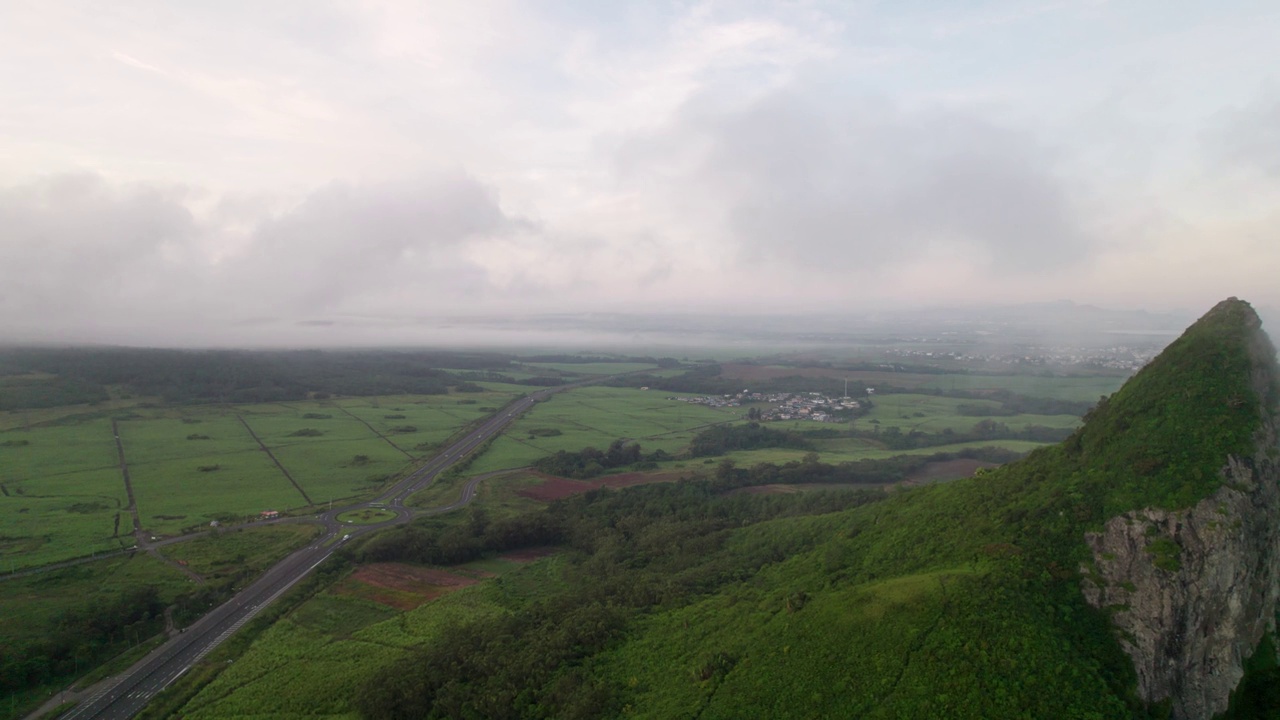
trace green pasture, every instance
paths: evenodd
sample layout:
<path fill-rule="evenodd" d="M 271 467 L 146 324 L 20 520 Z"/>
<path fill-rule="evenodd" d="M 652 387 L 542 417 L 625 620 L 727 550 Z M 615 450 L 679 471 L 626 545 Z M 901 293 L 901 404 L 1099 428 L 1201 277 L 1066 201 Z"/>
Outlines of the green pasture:
<path fill-rule="evenodd" d="M 118 423 L 125 445 L 125 455 L 131 469 L 136 464 L 183 459 L 196 456 L 207 457 L 258 450 L 258 446 L 233 413 L 207 408 L 176 416 L 160 411 L 153 411 L 144 418 L 125 420 Z"/>
<path fill-rule="evenodd" d="M 212 581 L 222 577 L 261 572 L 296 548 L 300 547 L 318 535 L 321 529 L 319 525 L 297 523 L 220 530 L 199 538 L 167 546 L 161 549 L 161 553 L 172 560 L 186 562 L 189 569 Z"/>
<path fill-rule="evenodd" d="M 19 488 L 31 490 L 20 495 L 11 487 L 9 496 L 0 496 L 0 572 L 45 564 L 134 545 L 132 518 L 124 509 L 127 505 L 123 482 L 118 468 L 62 474 L 25 483 Z"/>
<path fill-rule="evenodd" d="M 0 432 L 0 483 L 4 483 L 12 491 L 15 487 L 24 488 L 29 484 L 52 476 L 98 469 L 117 469 L 118 463 L 117 454 L 109 419 L 98 419 L 75 425 L 43 427 L 27 430 L 18 429 Z M 40 495 L 38 487 L 32 486 L 30 490 Z"/>
<path fill-rule="evenodd" d="M 742 413 L 741 408 L 715 408 L 667 399 L 671 393 L 624 388 L 584 387 L 557 394 L 535 406 L 512 424 L 470 467 L 470 472 L 479 473 L 524 466 L 543 456 L 562 450 L 577 451 L 589 445 L 603 449 L 619 437 L 639 441 L 647 453 L 659 449 L 674 453 L 686 447 L 691 437 L 701 428 L 738 419 Z M 557 430 L 561 434 L 552 436 L 538 435 L 542 430 Z"/>
<path fill-rule="evenodd" d="M 128 504 L 110 424 L 107 420 L 99 419 L 79 425 L 58 426 L 0 432 L 0 571 L 33 566 L 133 545 L 132 522 L 127 515 L 120 518 L 119 537 L 115 536 L 117 516 Z"/>
<path fill-rule="evenodd" d="M 405 455 L 389 445 L 357 420 L 339 410 L 312 403 L 286 405 L 259 405 L 243 408 L 242 416 L 312 501 L 318 504 L 358 496 L 371 491 L 404 468 L 410 461 Z M 295 490 L 296 501 L 287 507 L 300 507 L 307 503 Z M 302 417 L 308 414 L 329 416 L 323 419 Z M 317 435 L 298 435 L 313 430 Z"/>
<path fill-rule="evenodd" d="M 480 418 L 478 407 L 505 403 L 507 396 L 484 393 L 470 399 L 478 400 L 477 404 L 459 405 L 458 401 L 467 395 L 365 398 L 353 398 L 334 401 L 334 405 L 364 421 L 384 436 L 397 448 L 417 458 L 428 454 L 463 426 Z"/>
<path fill-rule="evenodd" d="M 236 406 L 131 407 L 115 412 L 143 527 L 156 535 L 170 535 L 217 520 L 227 523 L 255 518 L 262 510 L 300 508 L 307 502 L 262 450 L 235 416 L 242 416 L 317 504 L 369 493 L 412 462 L 399 447 L 416 457 L 424 456 L 459 429 L 489 414 L 481 408 L 501 406 L 529 388 L 488 382 L 484 392 L 428 396 L 405 395 Z M 111 428 L 111 409 L 100 406 L 0 413 L 0 449 L 0 571 L 30 567 L 133 545 L 132 522 Z M 313 437 L 293 435 L 306 427 L 321 433 Z M 391 439 L 394 447 L 359 420 Z"/>

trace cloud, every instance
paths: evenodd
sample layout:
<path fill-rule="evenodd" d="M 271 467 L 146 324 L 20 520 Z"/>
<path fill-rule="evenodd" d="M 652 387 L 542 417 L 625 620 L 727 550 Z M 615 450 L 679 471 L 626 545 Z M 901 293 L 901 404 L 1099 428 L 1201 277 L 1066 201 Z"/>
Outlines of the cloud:
<path fill-rule="evenodd" d="M 466 174 L 455 173 L 400 182 L 365 184 L 333 183 L 312 193 L 293 211 L 261 221 L 253 232 L 251 243 L 239 254 L 217 267 L 218 282 L 229 288 L 249 286 L 253 302 L 290 312 L 334 312 L 354 304 L 395 303 L 394 295 L 406 288 L 417 288 L 416 297 L 447 303 L 452 295 L 471 300 L 486 289 L 484 268 L 466 261 L 465 250 L 470 244 L 505 235 L 523 224 L 503 214 L 495 193 Z"/>
<path fill-rule="evenodd" d="M 52 319 L 51 315 L 72 314 L 117 306 L 184 262 L 200 229 L 184 203 L 185 190 L 142 186 L 115 187 L 92 175 L 55 176 L 32 184 L 0 190 L 0 306 L 6 316 Z"/>
<path fill-rule="evenodd" d="M 412 315 L 457 311 L 496 292 L 482 263 L 467 259 L 472 247 L 529 231 L 533 225 L 503 213 L 494 190 L 457 171 L 404 181 L 365 184 L 333 183 L 316 190 L 290 210 L 269 213 L 270 204 L 235 196 L 202 213 L 191 210 L 210 203 L 203 193 L 191 189 L 113 184 L 97 176 L 56 176 L 0 192 L 0 325 L 44 339 L 58 339 L 58 333 L 110 337 L 113 331 L 159 340 L 171 333 L 216 335 L 226 328 L 293 320 L 326 321 L 323 315 L 367 312 Z"/>
<path fill-rule="evenodd" d="M 1206 144 L 1211 154 L 1215 154 L 1222 161 L 1258 172 L 1275 180 L 1280 180 L 1280 88 L 1273 84 L 1251 102 L 1242 107 L 1227 109 L 1221 112 L 1216 122 L 1205 135 Z"/>
<path fill-rule="evenodd" d="M 1030 135 L 977 117 L 943 108 L 907 109 L 870 97 L 827 100 L 818 89 L 801 86 L 781 90 L 740 108 L 690 102 L 670 125 L 656 133 L 637 136 L 619 152 L 619 167 L 624 179 L 640 187 L 662 179 L 676 191 L 668 198 L 683 205 L 679 211 L 710 213 L 724 240 L 744 264 L 781 261 L 798 268 L 836 272 L 871 271 L 936 254 L 966 254 L 978 266 L 994 271 L 1037 274 L 1055 272 L 1087 262 L 1094 241 L 1079 218 L 1072 186 L 1056 173 L 1054 153 Z"/>

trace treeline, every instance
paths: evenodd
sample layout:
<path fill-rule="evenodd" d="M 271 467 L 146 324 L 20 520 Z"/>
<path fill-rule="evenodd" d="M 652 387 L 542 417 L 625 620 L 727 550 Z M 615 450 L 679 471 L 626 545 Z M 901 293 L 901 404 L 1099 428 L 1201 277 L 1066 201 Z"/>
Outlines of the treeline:
<path fill-rule="evenodd" d="M 77 378 L 49 377 L 21 378 L 0 379 L 0 411 L 56 407 L 67 405 L 88 404 L 107 400 L 109 396 L 103 386 Z"/>
<path fill-rule="evenodd" d="M 590 446 L 576 452 L 560 451 L 535 461 L 534 466 L 539 471 L 558 476 L 576 479 L 586 479 L 596 477 L 610 470 L 636 465 L 636 469 L 649 469 L 653 463 L 671 459 L 671 455 L 660 449 L 648 454 L 644 453 L 639 444 L 620 439 L 614 441 L 604 452 Z"/>
<path fill-rule="evenodd" d="M 755 422 L 751 422 L 743 425 L 726 425 L 716 426 L 700 432 L 691 440 L 689 452 L 692 457 L 704 457 L 721 455 L 731 451 L 776 448 L 810 450 L 814 447 L 805 437 L 795 432 L 770 428 Z"/>
<path fill-rule="evenodd" d="M 531 536 L 525 541 L 546 544 L 554 535 L 568 550 L 559 583 L 532 600 L 509 594 L 510 612 L 498 618 L 451 628 L 407 659 L 401 658 L 374 674 L 355 699 L 356 709 L 366 718 L 542 717 L 585 718 L 617 716 L 624 689 L 592 676 L 584 662 L 605 648 L 645 612 L 686 603 L 806 548 L 794 535 L 775 535 L 765 528 L 750 544 L 726 543 L 730 530 L 772 519 L 839 511 L 874 501 L 883 493 L 834 492 L 781 495 L 727 495 L 714 479 L 634 487 L 623 491 L 600 490 L 564 500 L 532 514 L 548 534 Z M 492 546 L 510 521 L 477 522 L 474 515 L 466 530 L 416 527 L 381 535 L 366 546 L 366 560 L 421 560 L 446 554 L 437 548 L 456 543 L 471 531 L 476 545 Z"/>
<path fill-rule="evenodd" d="M 13 692 L 73 677 L 78 668 L 92 668 L 131 645 L 155 635 L 163 626 L 164 605 L 154 585 L 129 589 L 113 599 L 66 611 L 57 617 L 40 637 L 25 641 L 0 640 L 0 688 Z"/>
<path fill-rule="evenodd" d="M 160 397 L 169 402 L 259 402 L 301 400 L 311 395 L 442 394 L 461 380 L 444 368 L 495 373 L 513 367 L 513 355 L 439 352 L 339 351 L 196 351 L 133 349 L 43 349 L 19 348 L 0 351 L 0 371 L 5 374 L 46 373 L 58 376 L 53 379 L 8 379 L 3 396 L 8 404 L 24 408 L 104 400 L 108 386 L 120 387 L 132 395 Z"/>
<path fill-rule="evenodd" d="M 1036 425 L 1031 425 L 1019 430 L 1012 429 L 1007 424 L 984 418 L 968 430 L 958 432 L 948 427 L 937 433 L 927 433 L 916 430 L 904 432 L 896 426 L 883 429 L 862 430 L 856 429 L 848 431 L 849 436 L 874 440 L 881 443 L 889 450 L 910 450 L 958 443 L 1000 440 L 1021 440 L 1046 443 L 1055 443 L 1064 440 L 1075 431 L 1071 428 L 1058 428 Z"/>
<path fill-rule="evenodd" d="M 1084 401 L 1037 397 L 1022 395 L 1006 390 L 997 390 L 989 392 L 979 393 L 963 391 L 945 391 L 947 396 L 961 398 L 991 400 L 997 401 L 1000 405 L 994 406 L 984 403 L 962 403 L 956 406 L 959 414 L 978 417 L 1003 416 L 1012 416 L 1022 414 L 1057 415 L 1070 415 L 1081 417 L 1096 405 L 1096 401 Z M 944 391 L 935 392 L 931 391 L 927 394 L 939 394 Z"/>
<path fill-rule="evenodd" d="M 678 359 L 669 357 L 657 358 L 650 356 L 596 356 L 552 354 L 537 355 L 520 357 L 522 362 L 533 363 L 586 364 L 605 363 L 623 363 L 654 364 L 664 368 L 680 367 L 681 363 Z"/>

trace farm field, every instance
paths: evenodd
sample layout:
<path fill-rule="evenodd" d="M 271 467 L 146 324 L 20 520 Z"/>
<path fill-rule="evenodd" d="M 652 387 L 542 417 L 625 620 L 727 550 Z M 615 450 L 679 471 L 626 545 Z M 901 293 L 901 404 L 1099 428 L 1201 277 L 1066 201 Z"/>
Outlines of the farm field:
<path fill-rule="evenodd" d="M 740 408 L 715 408 L 667 399 L 671 393 L 624 388 L 584 387 L 558 394 L 538 405 L 517 420 L 493 442 L 490 448 L 475 459 L 469 469 L 474 474 L 525 466 L 537 459 L 560 450 L 576 451 L 588 446 L 603 448 L 618 438 L 637 440 L 648 453 L 658 449 L 674 453 L 684 448 L 697 430 L 713 424 L 736 421 L 741 414 Z"/>
<path fill-rule="evenodd" d="M 215 519 L 225 524 L 244 521 L 264 510 L 305 505 L 299 494 L 265 454 L 234 415 L 208 413 L 175 419 L 166 417 L 118 423 L 143 528 L 156 536 L 178 534 L 185 528 L 206 526 Z"/>
<path fill-rule="evenodd" d="M 530 389 L 512 385 L 485 382 L 485 392 L 426 396 L 403 395 L 233 406 L 188 405 L 167 407 L 132 405 L 114 413 L 101 407 L 0 413 L 0 449 L 0 573 L 133 546 L 132 520 L 111 426 L 111 415 L 116 416 L 143 529 L 157 535 L 170 535 L 208 526 L 210 522 L 239 523 L 265 510 L 297 509 L 310 504 L 237 419 L 242 416 L 313 502 L 325 503 L 373 491 L 455 432 Z"/>
<path fill-rule="evenodd" d="M 261 572 L 296 548 L 300 547 L 320 533 L 320 525 L 299 523 L 267 525 L 229 530 L 164 547 L 160 551 L 166 558 L 185 563 L 189 569 L 211 582 L 223 578 Z"/>
<path fill-rule="evenodd" d="M 486 394 L 479 394 L 484 400 L 457 395 L 408 397 L 352 398 L 333 401 L 333 406 L 366 423 L 386 438 L 389 445 L 407 455 L 417 457 L 428 453 L 442 443 L 460 427 L 481 417 L 478 407 L 495 405 L 499 398 Z M 475 404 L 458 404 L 462 400 L 476 400 Z"/>
<path fill-rule="evenodd" d="M 132 521 L 126 516 L 119 519 L 119 538 L 117 534 L 117 519 L 128 503 L 109 420 L 97 419 L 78 425 L 62 425 L 0 432 L 0 571 L 8 571 L 133 545 Z"/>

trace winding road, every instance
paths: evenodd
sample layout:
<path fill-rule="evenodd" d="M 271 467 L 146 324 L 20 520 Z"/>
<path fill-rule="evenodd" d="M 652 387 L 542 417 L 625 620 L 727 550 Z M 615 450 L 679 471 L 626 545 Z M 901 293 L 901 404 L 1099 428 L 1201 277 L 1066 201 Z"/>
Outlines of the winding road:
<path fill-rule="evenodd" d="M 64 720 L 99 719 L 125 720 L 140 712 L 151 699 L 303 578 L 351 539 L 370 532 L 410 521 L 416 512 L 403 505 L 406 499 L 429 484 L 443 471 L 498 434 L 519 415 L 554 393 L 589 383 L 584 382 L 540 390 L 510 403 L 432 458 L 417 470 L 369 501 L 326 511 L 318 517 L 324 529 L 320 537 L 275 565 L 224 604 L 214 609 L 121 674 L 91 689 L 91 694 L 74 708 L 61 716 Z M 357 526 L 346 525 L 336 518 L 343 513 L 371 507 L 385 508 L 396 516 L 381 523 Z M 461 507 L 472 501 L 478 482 L 487 475 L 473 478 L 465 485 L 458 501 L 446 506 L 419 511 L 418 514 L 437 514 Z"/>

